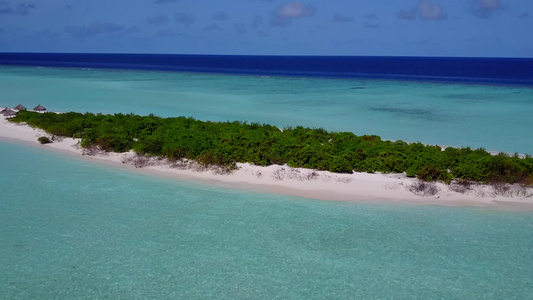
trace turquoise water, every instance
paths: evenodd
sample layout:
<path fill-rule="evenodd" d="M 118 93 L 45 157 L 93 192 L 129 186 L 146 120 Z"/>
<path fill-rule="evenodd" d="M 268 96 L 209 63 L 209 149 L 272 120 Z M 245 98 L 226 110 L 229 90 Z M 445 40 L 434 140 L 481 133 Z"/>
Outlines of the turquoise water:
<path fill-rule="evenodd" d="M 273 124 L 281 127 L 294 126 L 322 127 L 331 131 L 351 131 L 359 135 L 374 134 L 390 140 L 401 140 L 448 146 L 469 146 L 475 148 L 483 147 L 487 150 L 533 154 L 533 139 L 528 138 L 533 127 L 533 88 L 529 87 L 409 82 L 403 81 L 271 77 L 136 71 L 61 69 L 17 67 L 0 67 L 0 105 L 13 106 L 21 103 L 31 108 L 40 103 L 51 110 L 112 113 L 117 112 L 171 116 L 193 116 L 199 119 L 219 121 L 236 120 Z"/>
<path fill-rule="evenodd" d="M 88 163 L 80 158 L 68 157 L 40 149 L 0 141 L 0 299 L 161 299 L 465 299 L 529 299 L 533 293 L 533 214 L 485 209 L 400 205 L 379 205 L 321 201 L 223 188 L 138 174 Z M 40 103 L 54 111 L 129 112 L 167 116 L 185 115 L 207 120 L 241 120 L 270 123 L 283 127 L 301 125 L 366 134 L 378 134 L 385 138 L 445 145 L 483 147 L 500 151 L 532 153 L 533 140 L 526 138 L 532 126 L 533 92 L 532 88 L 366 80 L 285 78 L 160 72 L 23 68 L 0 67 L 0 105 L 14 106 L 21 103 L 30 108 Z"/>
<path fill-rule="evenodd" d="M 533 214 L 497 211 L 485 209 L 398 205 L 376 205 L 321 201 L 232 190 L 136 174 L 108 168 L 41 149 L 0 142 L 1 164 L 0 175 L 0 294 L 2 299 L 274 299 L 530 299 L 533 292 Z"/>

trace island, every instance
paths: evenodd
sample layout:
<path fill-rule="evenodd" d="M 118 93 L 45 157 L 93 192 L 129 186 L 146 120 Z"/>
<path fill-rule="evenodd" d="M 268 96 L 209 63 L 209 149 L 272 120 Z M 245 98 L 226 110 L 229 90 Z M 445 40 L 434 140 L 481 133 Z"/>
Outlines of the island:
<path fill-rule="evenodd" d="M 0 137 L 30 140 L 49 145 L 69 145 L 56 148 L 84 154 L 86 156 L 131 165 L 135 168 L 151 170 L 193 178 L 220 182 L 229 187 L 248 185 L 279 193 L 318 199 L 358 201 L 394 201 L 439 204 L 492 205 L 506 203 L 533 205 L 533 158 L 528 155 L 491 154 L 484 149 L 456 148 L 386 140 L 374 135 L 358 136 L 350 132 L 330 132 L 320 128 L 289 127 L 279 128 L 273 125 L 235 121 L 219 122 L 203 121 L 188 117 L 164 118 L 152 115 L 118 114 L 112 115 L 70 112 L 65 113 L 21 111 L 3 122 Z"/>

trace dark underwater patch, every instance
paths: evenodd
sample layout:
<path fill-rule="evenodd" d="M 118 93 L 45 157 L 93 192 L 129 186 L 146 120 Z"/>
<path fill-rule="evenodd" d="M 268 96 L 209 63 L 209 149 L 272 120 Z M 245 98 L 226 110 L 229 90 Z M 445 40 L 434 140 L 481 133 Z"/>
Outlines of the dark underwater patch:
<path fill-rule="evenodd" d="M 393 113 L 399 115 L 407 116 L 427 120 L 441 120 L 449 118 L 447 115 L 438 113 L 428 109 L 412 108 L 406 108 L 386 106 L 374 106 L 369 109 L 373 111 Z"/>

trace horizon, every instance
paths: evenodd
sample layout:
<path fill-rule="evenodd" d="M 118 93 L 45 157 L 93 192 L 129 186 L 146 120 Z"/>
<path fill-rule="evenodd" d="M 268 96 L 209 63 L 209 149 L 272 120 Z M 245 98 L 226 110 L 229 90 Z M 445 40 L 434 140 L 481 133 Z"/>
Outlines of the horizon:
<path fill-rule="evenodd" d="M 297 55 L 222 55 L 198 54 L 120 53 L 0 53 L 0 64 L 5 65 L 85 68 L 154 70 L 204 72 L 226 74 L 247 74 L 336 78 L 363 78 L 436 81 L 447 82 L 468 82 L 504 84 L 514 84 L 531 86 L 533 79 L 530 71 L 533 66 L 533 58 L 506 57 L 502 58 L 482 57 L 432 57 L 402 56 L 319 56 Z"/>
<path fill-rule="evenodd" d="M 37 52 L 28 52 L 24 51 L 16 52 L 4 52 L 0 51 L 0 54 L 45 54 L 57 54 L 80 55 L 155 55 L 194 56 L 235 56 L 258 57 L 335 57 L 342 58 L 340 57 L 379 58 L 431 58 L 460 59 L 510 59 L 512 60 L 517 59 L 521 60 L 523 59 L 528 60 L 533 59 L 533 57 L 514 57 L 492 56 L 428 56 L 406 55 L 337 55 L 333 54 L 317 55 L 295 54 L 286 55 L 278 54 L 205 54 L 183 53 L 151 53 L 129 52 Z"/>

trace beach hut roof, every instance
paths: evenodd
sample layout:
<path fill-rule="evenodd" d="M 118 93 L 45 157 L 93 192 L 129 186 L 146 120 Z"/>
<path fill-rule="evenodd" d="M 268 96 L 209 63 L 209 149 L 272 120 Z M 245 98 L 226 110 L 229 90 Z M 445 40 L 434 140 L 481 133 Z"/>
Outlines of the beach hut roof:
<path fill-rule="evenodd" d="M 33 110 L 36 111 L 45 111 L 46 109 L 46 108 L 39 104 L 39 105 L 34 108 Z"/>
<path fill-rule="evenodd" d="M 26 106 L 25 108 L 22 104 L 17 105 L 14 109 L 17 110 L 26 110 Z"/>
<path fill-rule="evenodd" d="M 8 109 L 3 111 L 2 114 L 5 116 L 13 116 L 17 114 L 17 112 L 9 108 Z"/>
<path fill-rule="evenodd" d="M 7 107 L 3 109 L 0 113 L 4 114 L 10 111 L 12 111 L 12 109 L 8 107 Z"/>

